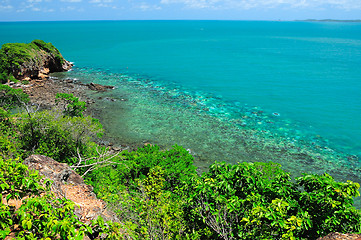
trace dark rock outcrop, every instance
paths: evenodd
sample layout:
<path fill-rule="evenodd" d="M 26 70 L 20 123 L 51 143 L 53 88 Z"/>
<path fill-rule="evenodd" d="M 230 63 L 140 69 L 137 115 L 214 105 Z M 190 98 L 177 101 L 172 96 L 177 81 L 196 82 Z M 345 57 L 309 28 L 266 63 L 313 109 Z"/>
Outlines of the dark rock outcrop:
<path fill-rule="evenodd" d="M 89 185 L 85 184 L 83 179 L 65 163 L 60 163 L 48 157 L 40 155 L 32 155 L 23 162 L 29 167 L 29 169 L 36 169 L 40 174 L 53 181 L 52 188 L 51 190 L 60 198 L 64 197 L 74 202 L 76 206 L 75 213 L 82 222 L 88 223 L 99 216 L 103 217 L 104 221 L 110 221 L 108 220 L 119 222 L 115 214 L 106 208 L 106 203 L 102 200 L 98 199 L 93 192 L 93 188 Z"/>
<path fill-rule="evenodd" d="M 86 86 L 90 87 L 88 88 L 95 91 L 105 91 L 110 89 L 114 89 L 114 86 L 104 85 L 97 84 L 93 83 L 91 83 Z"/>

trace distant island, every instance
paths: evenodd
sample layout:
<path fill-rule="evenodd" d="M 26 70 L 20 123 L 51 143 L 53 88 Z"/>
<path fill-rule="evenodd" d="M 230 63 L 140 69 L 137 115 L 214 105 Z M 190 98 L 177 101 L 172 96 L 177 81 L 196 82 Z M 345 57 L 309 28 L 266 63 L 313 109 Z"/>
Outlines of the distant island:
<path fill-rule="evenodd" d="M 345 20 L 329 19 L 319 19 L 321 20 L 315 19 L 307 19 L 305 20 L 294 20 L 296 21 L 311 22 L 361 22 L 360 18 L 359 20 Z"/>

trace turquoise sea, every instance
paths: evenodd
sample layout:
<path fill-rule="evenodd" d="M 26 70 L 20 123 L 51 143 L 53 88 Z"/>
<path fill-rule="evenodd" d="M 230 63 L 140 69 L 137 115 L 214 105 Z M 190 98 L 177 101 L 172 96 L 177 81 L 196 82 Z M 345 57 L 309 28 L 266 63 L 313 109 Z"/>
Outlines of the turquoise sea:
<path fill-rule="evenodd" d="M 339 180 L 349 179 L 361 182 L 361 23 L 323 22 L 210 21 L 80 21 L 76 22 L 34 22 L 0 23 L 0 43 L 13 42 L 29 42 L 37 38 L 53 43 L 63 54 L 66 59 L 76 64 L 72 71 L 53 75 L 60 78 L 75 78 L 81 81 L 113 85 L 117 89 L 104 93 L 89 93 L 96 101 L 97 114 L 112 139 L 123 144 L 141 145 L 147 142 L 169 147 L 176 143 L 183 146 L 196 156 L 196 164 L 202 171 L 213 161 L 225 161 L 234 163 L 240 161 L 277 161 L 288 171 L 295 175 L 308 171 L 319 173 L 329 172 Z"/>

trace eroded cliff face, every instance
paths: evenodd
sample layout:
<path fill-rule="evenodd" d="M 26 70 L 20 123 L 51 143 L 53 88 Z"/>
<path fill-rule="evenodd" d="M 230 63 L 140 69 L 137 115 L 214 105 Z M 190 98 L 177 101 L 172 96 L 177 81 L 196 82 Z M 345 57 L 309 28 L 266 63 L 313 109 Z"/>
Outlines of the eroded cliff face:
<path fill-rule="evenodd" d="M 18 68 L 13 70 L 13 76 L 17 79 L 22 80 L 39 79 L 43 79 L 48 78 L 48 74 L 54 72 L 61 72 L 70 70 L 72 68 L 73 64 L 63 58 L 61 62 L 54 54 L 50 53 L 40 50 L 37 54 L 36 58 L 32 59 L 21 64 Z"/>
<path fill-rule="evenodd" d="M 4 44 L 0 50 L 0 73 L 2 77 L 7 76 L 12 76 L 19 80 L 42 79 L 47 78 L 48 74 L 52 72 L 58 72 L 70 70 L 73 64 L 66 60 L 64 58 L 61 54 L 58 49 L 54 47 L 51 43 L 46 43 L 41 40 L 35 40 L 28 44 L 22 43 L 10 43 Z"/>

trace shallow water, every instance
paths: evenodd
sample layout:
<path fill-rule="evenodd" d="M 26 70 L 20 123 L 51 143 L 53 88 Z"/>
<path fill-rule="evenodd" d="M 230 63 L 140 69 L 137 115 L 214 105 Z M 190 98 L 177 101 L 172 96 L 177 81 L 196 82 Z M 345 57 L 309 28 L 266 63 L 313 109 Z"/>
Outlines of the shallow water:
<path fill-rule="evenodd" d="M 151 79 L 140 76 L 131 76 L 124 74 L 114 74 L 86 68 L 79 68 L 75 67 L 73 71 L 54 75 L 58 77 L 68 77 L 75 78 L 83 82 L 100 82 L 118 87 L 105 93 L 89 92 L 89 96 L 96 99 L 96 104 L 91 107 L 98 110 L 96 114 L 107 130 L 107 136 L 121 143 L 131 145 L 141 145 L 148 142 L 167 148 L 176 143 L 190 150 L 196 158 L 196 164 L 202 171 L 215 161 L 225 161 L 233 163 L 244 161 L 274 161 L 279 163 L 295 177 L 304 172 L 322 173 L 326 171 L 334 176 L 339 180 L 349 180 L 360 181 L 359 174 L 361 167 L 357 157 L 352 155 L 335 150 L 329 147 L 329 141 L 314 133 L 312 128 L 306 129 L 298 122 L 283 118 L 279 113 L 265 111 L 259 107 L 253 107 L 239 103 L 227 102 L 221 97 L 198 91 L 194 92 L 188 91 L 174 84 L 163 85 Z"/>

